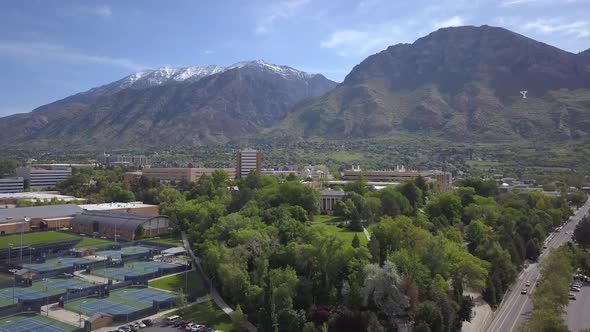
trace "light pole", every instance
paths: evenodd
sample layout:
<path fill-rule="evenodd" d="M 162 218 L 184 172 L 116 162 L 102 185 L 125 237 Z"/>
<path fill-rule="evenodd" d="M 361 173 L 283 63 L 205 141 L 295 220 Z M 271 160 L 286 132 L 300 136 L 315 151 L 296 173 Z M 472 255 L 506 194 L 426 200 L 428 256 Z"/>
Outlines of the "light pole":
<path fill-rule="evenodd" d="M 13 305 L 15 302 L 15 290 L 16 276 L 16 272 L 18 272 L 18 270 L 16 269 L 11 269 L 9 270 L 12 274 L 13 272 L 13 293 L 12 291 Z"/>
<path fill-rule="evenodd" d="M 45 287 L 46 303 L 46 316 L 48 316 L 49 307 L 48 306 L 48 296 L 49 296 L 47 292 L 47 288 L 48 288 L 47 284 L 49 279 L 47 278 L 42 279 L 45 281 Z"/>
<path fill-rule="evenodd" d="M 19 261 L 22 265 L 22 259 L 23 241 L 24 228 L 25 224 L 23 222 L 21 225 L 21 233 L 20 242 L 21 240 L 20 247 L 20 259 Z M 25 215 L 24 220 L 27 224 L 31 221 L 31 217 Z"/>

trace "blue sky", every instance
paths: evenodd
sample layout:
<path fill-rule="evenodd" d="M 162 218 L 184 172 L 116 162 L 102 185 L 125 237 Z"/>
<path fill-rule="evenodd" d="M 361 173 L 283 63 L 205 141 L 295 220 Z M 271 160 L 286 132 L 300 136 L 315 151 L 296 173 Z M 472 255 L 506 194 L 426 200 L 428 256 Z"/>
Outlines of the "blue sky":
<path fill-rule="evenodd" d="M 412 41 L 440 27 L 485 24 L 504 27 L 572 52 L 578 52 L 590 47 L 590 0 L 356 0 L 242 0 L 234 0 L 90 1 L 2 0 L 0 4 L 0 116 L 20 112 L 27 112 L 41 105 L 93 87 L 111 82 L 143 68 L 154 68 L 167 65 L 176 66 L 217 64 L 226 66 L 242 60 L 262 59 L 277 64 L 284 64 L 310 72 L 321 73 L 334 80 L 341 81 L 350 70 L 367 56 L 396 43 Z"/>

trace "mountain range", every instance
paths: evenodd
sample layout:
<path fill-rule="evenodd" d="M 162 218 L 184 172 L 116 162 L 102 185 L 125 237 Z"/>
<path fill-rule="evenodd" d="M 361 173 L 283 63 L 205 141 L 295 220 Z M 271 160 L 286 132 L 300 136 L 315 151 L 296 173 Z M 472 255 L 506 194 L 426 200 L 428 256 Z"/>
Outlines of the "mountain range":
<path fill-rule="evenodd" d="M 587 139 L 590 132 L 590 50 L 574 54 L 534 40 L 502 28 L 466 26 L 440 29 L 410 44 L 397 44 L 367 58 L 355 67 L 339 85 L 318 74 L 309 74 L 292 68 L 259 61 L 242 62 L 229 67 L 214 66 L 174 68 L 167 67 L 139 72 L 112 83 L 40 107 L 29 113 L 0 118 L 0 139 L 5 143 L 117 146 L 215 144 L 247 138 L 265 142 L 317 140 L 343 140 L 391 137 L 401 134 L 430 137 L 456 142 L 507 142 L 516 140 L 533 141 L 565 141 Z"/>
<path fill-rule="evenodd" d="M 115 82 L 92 89 L 40 107 L 31 112 L 0 118 L 0 140 L 7 143 L 28 143 L 38 145 L 107 146 L 183 145 L 223 143 L 236 138 L 257 133 L 260 129 L 269 127 L 285 117 L 300 100 L 321 95 L 335 87 L 336 83 L 319 74 L 311 74 L 286 66 L 280 66 L 258 60 L 241 62 L 228 67 L 216 66 L 174 68 L 168 67 L 138 72 Z"/>

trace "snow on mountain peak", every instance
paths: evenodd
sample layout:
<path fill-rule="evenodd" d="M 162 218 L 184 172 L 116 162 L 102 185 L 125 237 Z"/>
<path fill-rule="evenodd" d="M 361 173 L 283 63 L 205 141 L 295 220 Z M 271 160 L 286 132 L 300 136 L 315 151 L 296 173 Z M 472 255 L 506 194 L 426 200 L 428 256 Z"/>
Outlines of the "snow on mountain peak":
<path fill-rule="evenodd" d="M 142 88 L 148 86 L 155 86 L 167 83 L 180 82 L 191 80 L 195 81 L 207 76 L 238 68 L 256 68 L 278 74 L 288 79 L 298 78 L 305 79 L 315 76 L 287 66 L 271 64 L 262 60 L 254 60 L 239 62 L 228 67 L 216 65 L 200 66 L 176 67 L 166 66 L 151 70 L 144 70 L 133 74 L 123 79 L 120 83 L 119 88 L 126 88 L 131 87 Z"/>

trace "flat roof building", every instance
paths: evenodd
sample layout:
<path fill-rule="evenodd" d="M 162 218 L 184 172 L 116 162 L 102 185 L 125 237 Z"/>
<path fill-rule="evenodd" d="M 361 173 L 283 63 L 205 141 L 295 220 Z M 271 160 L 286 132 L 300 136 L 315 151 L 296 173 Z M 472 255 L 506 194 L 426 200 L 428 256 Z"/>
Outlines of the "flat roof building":
<path fill-rule="evenodd" d="M 70 222 L 73 217 L 84 211 L 76 205 L 70 204 L 64 205 L 56 205 L 33 207 L 29 207 L 6 209 L 0 209 L 0 234 L 10 234 L 20 232 L 25 232 L 36 229 L 56 229 L 70 226 Z"/>
<path fill-rule="evenodd" d="M 210 176 L 214 171 L 219 170 L 225 171 L 232 180 L 235 176 L 235 170 L 232 168 L 147 168 L 142 171 L 142 175 L 162 182 L 179 181 L 185 180 L 186 181 L 197 181 L 201 176 L 205 175 Z"/>
<path fill-rule="evenodd" d="M 261 172 L 261 166 L 262 156 L 260 150 L 250 149 L 245 149 L 237 152 L 236 157 L 236 167 L 235 174 L 236 178 L 240 178 L 245 177 L 252 171 L 256 171 Z"/>
<path fill-rule="evenodd" d="M 320 213 L 325 214 L 333 214 L 335 210 L 337 203 L 345 198 L 346 194 L 344 191 L 341 190 L 325 189 L 320 191 Z"/>
<path fill-rule="evenodd" d="M 78 206 L 87 211 L 111 211 L 133 213 L 147 215 L 159 215 L 159 205 L 145 204 L 141 202 L 132 202 L 122 203 L 115 202 L 111 203 L 91 204 L 83 204 Z"/>
<path fill-rule="evenodd" d="M 24 189 L 24 178 L 20 177 L 15 177 L 11 178 L 0 178 L 0 193 L 13 193 L 22 192 Z"/>
<path fill-rule="evenodd" d="M 103 154 L 96 157 L 97 161 L 100 165 L 107 166 L 136 166 L 140 167 L 148 164 L 148 160 L 146 156 L 142 155 L 113 155 Z"/>
<path fill-rule="evenodd" d="M 72 174 L 72 168 L 68 166 L 62 166 L 50 165 L 50 167 L 33 165 L 31 166 L 20 167 L 16 169 L 17 176 L 24 178 L 25 183 L 25 187 L 35 190 L 42 190 L 54 188 L 59 182 L 63 181 Z"/>

